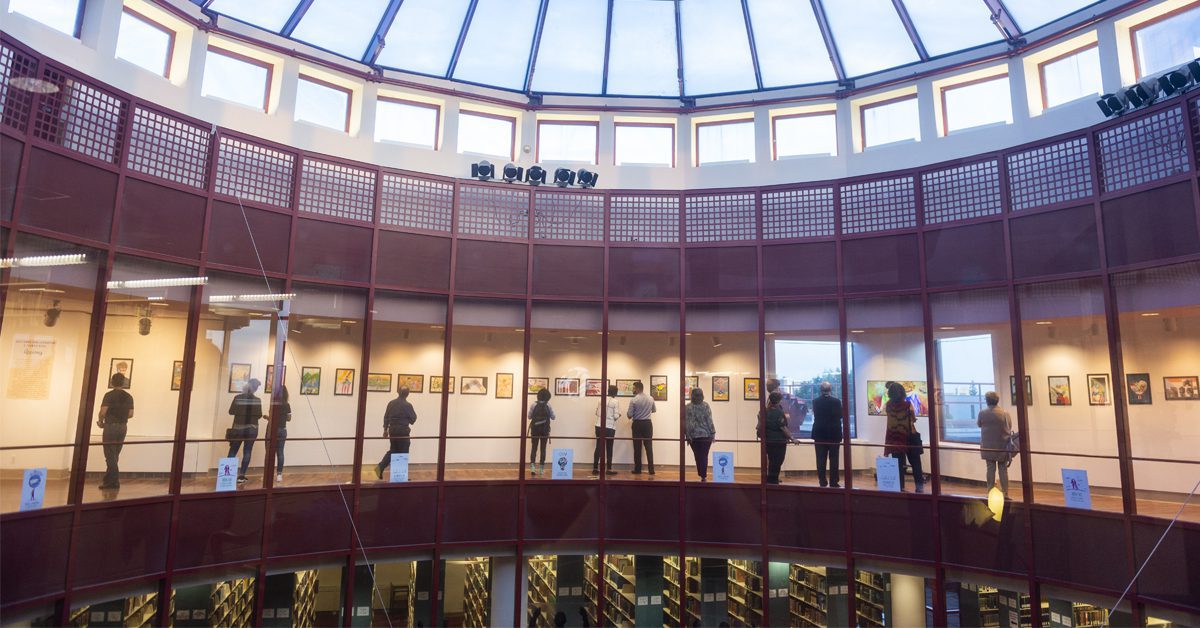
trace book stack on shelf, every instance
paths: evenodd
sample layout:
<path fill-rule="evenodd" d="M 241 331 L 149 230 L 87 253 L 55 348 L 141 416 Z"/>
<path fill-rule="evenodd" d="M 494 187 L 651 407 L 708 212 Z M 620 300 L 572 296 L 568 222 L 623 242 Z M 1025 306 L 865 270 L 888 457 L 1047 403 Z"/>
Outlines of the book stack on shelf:
<path fill-rule="evenodd" d="M 1108 610 L 1104 608 L 1082 603 L 1073 603 L 1074 626 L 1077 628 L 1083 628 L 1102 627 L 1108 625 Z"/>
<path fill-rule="evenodd" d="M 886 625 L 887 619 L 887 603 L 888 581 L 884 574 L 858 570 L 855 574 L 856 582 L 856 612 L 860 626 L 869 627 L 877 626 L 882 627 Z"/>
<path fill-rule="evenodd" d="M 587 555 L 584 559 L 584 581 L 583 586 L 585 601 L 585 609 L 591 625 L 599 625 L 598 617 L 599 603 L 599 590 L 597 586 L 600 572 L 598 555 Z"/>
<path fill-rule="evenodd" d="M 123 626 L 127 628 L 139 628 L 148 627 L 154 624 L 157 610 L 157 593 L 152 592 L 141 595 L 132 596 L 126 599 Z"/>
<path fill-rule="evenodd" d="M 635 559 L 633 555 L 606 555 L 605 562 L 606 609 L 605 614 L 608 624 L 617 626 L 637 624 L 636 618 Z"/>
<path fill-rule="evenodd" d="M 664 626 L 691 626 L 694 622 L 701 621 L 701 597 L 700 563 L 699 559 L 691 557 L 685 559 L 682 570 L 683 590 L 680 589 L 681 573 L 680 559 L 676 557 L 663 557 L 664 571 L 663 577 L 664 587 L 663 596 Z"/>
<path fill-rule="evenodd" d="M 547 628 L 553 625 L 553 618 L 556 607 L 557 580 L 556 567 L 556 555 L 542 556 L 532 556 L 528 561 L 528 601 L 529 621 L 528 625 L 540 628 Z M 536 622 L 532 621 L 534 608 L 541 609 Z"/>
<path fill-rule="evenodd" d="M 292 625 L 306 626 L 315 624 L 316 606 L 316 597 L 318 589 L 318 573 L 314 570 L 296 572 L 292 600 Z"/>
<path fill-rule="evenodd" d="M 1000 610 L 999 601 L 1000 594 L 997 588 L 984 585 L 977 586 L 965 584 L 961 587 L 966 590 L 972 590 L 976 592 L 978 601 L 978 620 L 980 628 L 998 628 L 1000 624 L 999 617 Z"/>
<path fill-rule="evenodd" d="M 727 612 L 732 623 L 736 625 L 763 625 L 763 578 L 762 563 L 758 561 L 738 560 L 730 559 L 728 563 L 728 575 Z"/>
<path fill-rule="evenodd" d="M 209 625 L 218 626 L 252 625 L 254 610 L 253 606 L 254 584 L 253 578 L 243 578 L 214 584 L 210 597 L 210 610 L 208 617 Z"/>
<path fill-rule="evenodd" d="M 827 626 L 827 593 L 828 589 L 825 566 L 810 567 L 794 563 L 790 565 L 789 582 L 789 625 L 794 627 Z"/>
<path fill-rule="evenodd" d="M 87 628 L 89 624 L 89 616 L 90 606 L 84 606 L 73 610 L 72 610 L 69 616 L 69 625 L 73 628 Z"/>
<path fill-rule="evenodd" d="M 490 606 L 489 602 L 490 580 L 490 559 L 486 557 L 470 559 L 466 570 L 464 608 L 464 627 L 469 628 L 484 628 L 489 625 L 489 618 Z"/>
<path fill-rule="evenodd" d="M 1019 600 L 1020 607 L 1019 618 L 1021 628 L 1032 628 L 1031 609 L 1031 598 L 1027 595 L 1020 595 Z M 1043 599 L 1041 603 L 1040 612 L 1042 626 L 1046 626 L 1050 624 L 1050 613 L 1048 601 Z"/>

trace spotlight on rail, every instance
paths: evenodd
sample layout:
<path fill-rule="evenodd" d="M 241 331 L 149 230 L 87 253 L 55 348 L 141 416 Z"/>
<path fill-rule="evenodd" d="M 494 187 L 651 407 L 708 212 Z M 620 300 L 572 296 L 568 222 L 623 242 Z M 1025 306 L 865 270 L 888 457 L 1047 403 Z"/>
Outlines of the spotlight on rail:
<path fill-rule="evenodd" d="M 503 167 L 502 177 L 505 182 L 511 183 L 519 181 L 522 179 L 524 173 L 524 169 L 511 163 L 510 163 Z"/>
<path fill-rule="evenodd" d="M 495 176 L 495 166 L 486 160 L 471 165 L 471 176 L 481 181 L 487 181 L 493 179 Z"/>
<path fill-rule="evenodd" d="M 595 186 L 598 179 L 598 174 L 586 169 L 580 169 L 576 174 L 576 180 L 579 186 L 583 188 L 592 188 Z"/>
<path fill-rule="evenodd" d="M 525 177 L 526 182 L 533 186 L 538 186 L 546 182 L 547 177 L 547 173 L 545 169 L 538 165 L 534 165 L 526 170 Z"/>
<path fill-rule="evenodd" d="M 556 169 L 554 176 L 554 182 L 558 187 L 563 188 L 573 184 L 575 180 L 575 172 L 574 172 L 568 168 L 561 167 Z"/>

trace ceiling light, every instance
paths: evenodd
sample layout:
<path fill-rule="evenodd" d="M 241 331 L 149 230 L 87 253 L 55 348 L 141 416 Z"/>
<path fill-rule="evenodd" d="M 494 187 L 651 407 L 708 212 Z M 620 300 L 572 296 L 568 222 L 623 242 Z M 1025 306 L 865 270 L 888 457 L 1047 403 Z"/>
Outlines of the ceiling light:
<path fill-rule="evenodd" d="M 13 87 L 20 90 L 42 94 L 49 94 L 58 92 L 60 88 L 56 83 L 33 77 L 14 77 L 8 83 Z"/>
<path fill-rule="evenodd" d="M 36 292 L 50 294 L 65 294 L 65 290 L 51 288 L 41 287 L 35 288 L 20 288 L 19 291 L 22 292 Z"/>
<path fill-rule="evenodd" d="M 510 163 L 503 167 L 502 176 L 504 181 L 510 183 L 521 181 L 524 173 L 524 169 L 511 163 Z"/>
<path fill-rule="evenodd" d="M 486 160 L 483 160 L 479 162 L 471 165 L 471 177 L 483 181 L 487 181 L 493 179 L 495 175 L 495 166 Z"/>
<path fill-rule="evenodd" d="M 538 165 L 534 165 L 528 169 L 525 174 L 525 181 L 531 185 L 537 186 L 546 182 L 547 173 L 546 173 L 545 169 Z"/>
<path fill-rule="evenodd" d="M 59 300 L 56 299 L 52 301 L 52 306 L 45 311 L 44 315 L 43 322 L 46 327 L 52 327 L 56 325 L 62 312 Z"/>
<path fill-rule="evenodd" d="M 1153 317 L 1158 316 L 1161 314 L 1158 312 L 1145 312 L 1140 314 L 1143 317 Z"/>
<path fill-rule="evenodd" d="M 4 258 L 0 259 L 0 268 L 35 267 L 44 267 L 82 264 L 87 262 L 86 254 L 66 254 L 62 255 L 55 255 L 35 256 L 16 258 Z"/>
<path fill-rule="evenodd" d="M 865 330 L 850 330 L 849 329 L 850 333 L 856 334 L 860 334 L 865 333 Z"/>
<path fill-rule="evenodd" d="M 108 290 L 121 289 L 158 288 L 202 285 L 206 285 L 208 281 L 208 277 L 202 276 L 200 277 L 187 277 L 155 279 L 140 280 L 108 281 L 107 286 Z"/>
<path fill-rule="evenodd" d="M 209 303 L 215 303 L 250 302 L 277 301 L 284 301 L 294 299 L 296 295 L 295 293 L 270 293 L 266 294 L 221 295 L 213 295 L 209 297 Z"/>
<path fill-rule="evenodd" d="M 938 329 L 941 330 L 946 331 L 955 330 L 956 328 L 952 326 L 942 326 Z"/>
<path fill-rule="evenodd" d="M 573 184 L 575 180 L 575 173 L 567 168 L 561 167 L 556 169 L 554 176 L 554 182 L 558 187 L 563 188 Z"/>
<path fill-rule="evenodd" d="M 593 188 L 596 184 L 599 175 L 596 173 L 585 169 L 581 169 L 576 173 L 576 177 L 578 185 L 583 188 Z"/>
<path fill-rule="evenodd" d="M 1037 325 L 1051 325 L 1054 323 L 1051 321 L 1038 321 L 1034 323 Z"/>

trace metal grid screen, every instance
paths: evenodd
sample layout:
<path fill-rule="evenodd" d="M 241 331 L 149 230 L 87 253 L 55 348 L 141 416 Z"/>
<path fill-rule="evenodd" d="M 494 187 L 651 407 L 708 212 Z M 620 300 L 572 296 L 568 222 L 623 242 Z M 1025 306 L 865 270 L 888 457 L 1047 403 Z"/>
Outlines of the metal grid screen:
<path fill-rule="evenodd" d="M 299 200 L 298 207 L 302 211 L 339 218 L 369 222 L 373 222 L 376 173 L 373 171 L 330 162 L 305 158 L 301 165 Z"/>
<path fill-rule="evenodd" d="M 11 87 L 11 81 L 15 78 L 29 78 L 36 77 L 37 59 L 6 46 L 0 45 L 0 122 L 9 127 L 24 131 L 28 122 L 32 106 L 33 92 Z"/>
<path fill-rule="evenodd" d="M 149 109 L 135 107 L 127 159 L 127 167 L 134 171 L 202 189 L 206 187 L 208 156 L 211 135 L 208 129 L 170 117 Z"/>
<path fill-rule="evenodd" d="M 798 189 L 762 193 L 762 226 L 764 239 L 775 239 L 825 237 L 834 235 L 835 227 L 834 204 L 834 191 L 832 187 L 826 188 Z"/>
<path fill-rule="evenodd" d="M 685 197 L 685 226 L 687 242 L 700 242 L 754 240 L 757 235 L 755 193 L 722 194 Z"/>
<path fill-rule="evenodd" d="M 128 107 L 126 102 L 117 97 L 54 68 L 46 68 L 43 74 L 44 80 L 58 87 L 58 91 L 51 94 L 44 94 L 35 119 L 34 136 L 107 163 L 119 164 L 124 140 L 123 136 Z"/>
<path fill-rule="evenodd" d="M 1179 107 L 1173 107 L 1152 115 L 1136 119 L 1098 133 L 1101 183 L 1105 191 L 1112 192 L 1151 182 L 1185 172 L 1190 169 L 1187 141 L 1187 133 L 1182 111 Z"/>
<path fill-rule="evenodd" d="M 454 189 L 451 183 L 421 179 L 385 173 L 382 178 L 380 213 L 381 224 L 443 232 L 449 232 L 451 228 Z"/>
<path fill-rule="evenodd" d="M 292 199 L 292 180 L 295 164 L 295 155 L 230 137 L 221 137 L 219 141 L 215 192 L 279 207 L 289 207 Z"/>
<path fill-rule="evenodd" d="M 604 237 L 604 195 L 594 194 L 551 192 L 541 192 L 534 195 L 534 238 L 539 239 L 549 239 L 587 241 L 602 241 Z"/>
<path fill-rule="evenodd" d="M 529 192 L 525 190 L 463 185 L 459 189 L 458 210 L 458 234 L 493 236 L 517 238 L 526 238 L 528 233 Z"/>
<path fill-rule="evenodd" d="M 841 189 L 842 233 L 863 233 L 916 227 L 916 206 L 914 192 L 914 179 L 910 176 L 845 185 Z"/>
<path fill-rule="evenodd" d="M 997 159 L 925 173 L 921 176 L 925 224 L 934 224 L 1000 214 L 1002 210 L 999 165 Z"/>
<path fill-rule="evenodd" d="M 1089 162 L 1089 149 L 1086 137 L 1079 137 L 1051 145 L 1037 148 L 1007 156 L 1011 210 L 1016 211 L 1090 197 L 1092 193 L 1092 178 Z"/>
<path fill-rule="evenodd" d="M 679 242 L 679 198 L 675 196 L 612 196 L 610 200 L 610 240 L 614 242 L 639 242 L 666 243 Z"/>

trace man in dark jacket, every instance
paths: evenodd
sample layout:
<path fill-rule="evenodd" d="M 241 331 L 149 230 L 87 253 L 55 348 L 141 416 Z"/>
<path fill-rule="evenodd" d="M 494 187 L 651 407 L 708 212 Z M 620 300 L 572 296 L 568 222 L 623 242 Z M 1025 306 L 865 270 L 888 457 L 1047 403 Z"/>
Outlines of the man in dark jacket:
<path fill-rule="evenodd" d="M 840 488 L 839 479 L 839 446 L 842 440 L 842 401 L 832 395 L 832 385 L 828 382 L 822 382 L 820 386 L 820 396 L 813 400 L 812 405 L 814 417 L 812 432 L 815 447 L 817 470 L 820 486 L 827 487 Z M 829 482 L 826 474 L 827 462 L 830 471 Z"/>
<path fill-rule="evenodd" d="M 258 434 L 258 421 L 264 417 L 260 400 L 255 394 L 262 383 L 256 379 L 250 379 L 245 385 L 242 392 L 233 398 L 228 413 L 234 417 L 231 430 L 227 434 L 230 445 L 227 457 L 236 457 L 240 446 L 243 452 L 237 480 L 240 485 L 247 482 L 246 474 L 251 460 L 253 446 Z"/>
<path fill-rule="evenodd" d="M 119 372 L 112 375 L 110 382 L 110 389 L 102 398 L 97 424 L 103 431 L 103 451 L 106 463 L 106 472 L 100 485 L 100 489 L 116 489 L 120 488 L 119 475 L 119 458 L 127 432 L 127 422 L 134 414 L 134 401 L 131 395 L 124 389 L 127 384 L 125 376 Z"/>
<path fill-rule="evenodd" d="M 411 403 L 406 400 L 410 393 L 408 387 L 400 387 L 396 398 L 389 402 L 383 417 L 384 431 L 383 436 L 390 438 L 390 448 L 376 466 L 377 479 L 383 479 L 383 472 L 391 465 L 391 455 L 395 453 L 408 454 L 410 445 L 410 428 L 418 418 Z"/>

